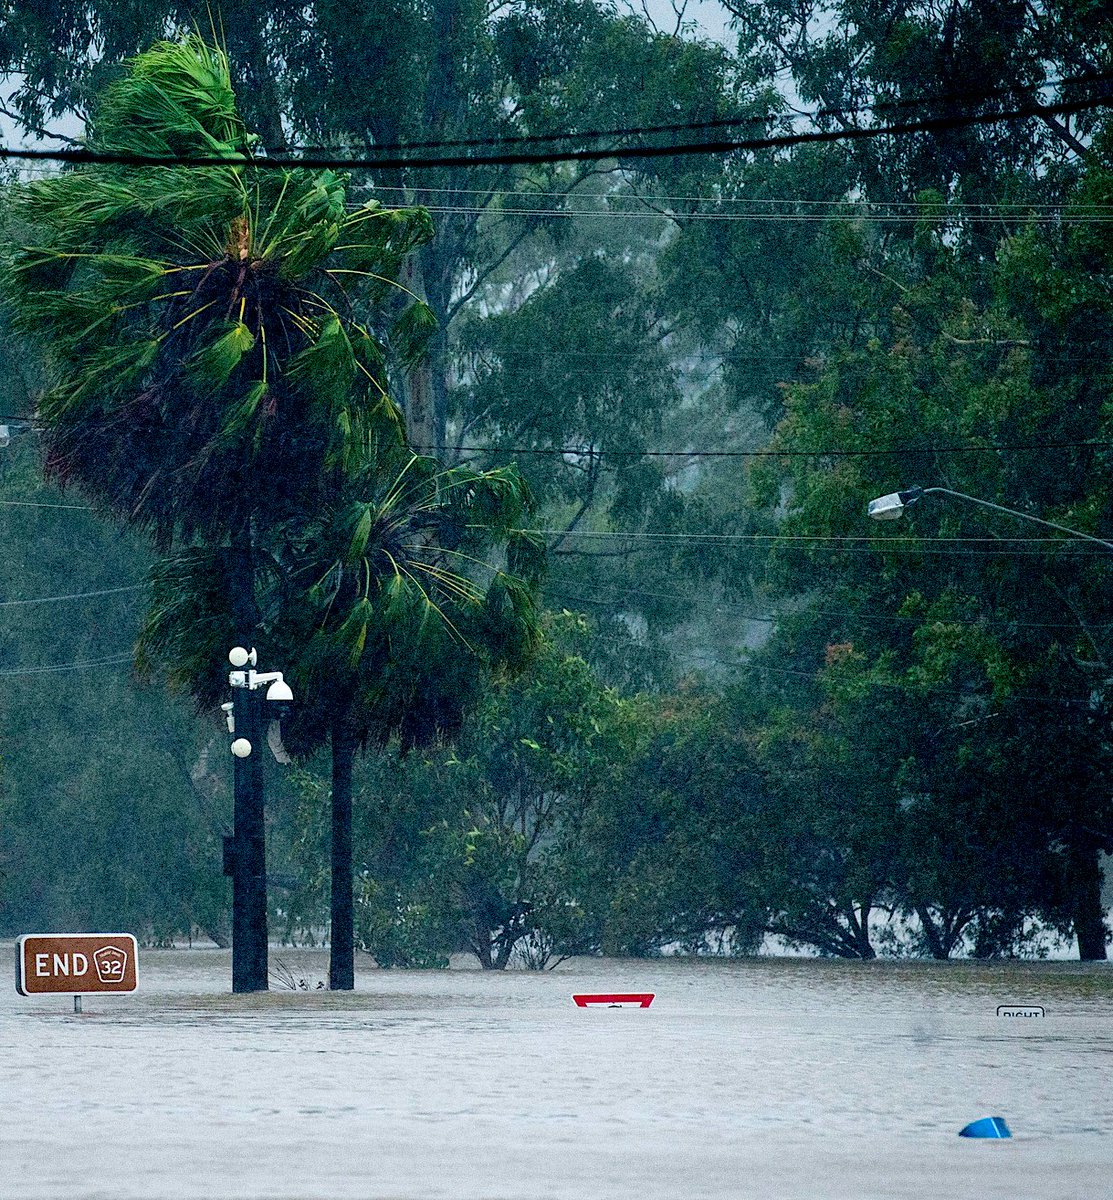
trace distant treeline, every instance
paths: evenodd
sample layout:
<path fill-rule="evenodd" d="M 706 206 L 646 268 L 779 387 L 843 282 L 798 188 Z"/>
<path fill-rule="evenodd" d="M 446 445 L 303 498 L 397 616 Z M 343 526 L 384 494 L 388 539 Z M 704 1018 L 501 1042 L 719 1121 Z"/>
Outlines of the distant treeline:
<path fill-rule="evenodd" d="M 1102 861 L 1113 849 L 1113 552 L 953 498 L 927 495 L 892 525 L 868 522 L 867 501 L 902 488 L 937 485 L 1113 542 L 1112 128 L 1106 107 L 999 122 L 963 120 L 1042 101 L 1101 99 L 1112 32 L 1098 5 L 1032 7 L 834 2 L 822 24 L 789 0 L 734 6 L 726 45 L 584 0 L 489 4 L 440 0 L 360 8 L 282 3 L 221 14 L 239 110 L 267 153 L 294 157 L 300 144 L 364 153 L 386 144 L 576 135 L 559 145 L 614 145 L 614 160 L 353 173 L 347 201 L 428 206 L 435 236 L 409 246 L 401 280 L 438 322 L 386 345 L 382 377 L 405 412 L 407 444 L 450 468 L 517 469 L 536 507 L 521 519 L 547 548 L 542 645 L 525 673 L 494 669 L 458 730 L 430 748 L 367 737 L 354 776 L 354 918 L 357 943 L 382 965 L 431 965 L 470 949 L 484 966 L 548 965 L 571 953 L 754 952 L 768 935 L 824 955 L 1035 954 L 1047 934 L 1071 939 L 1083 959 L 1106 957 Z M 85 494 L 44 484 L 36 417 L 50 371 L 10 296 L 0 335 L 0 393 L 12 440 L 0 452 L 6 554 L 0 589 L 0 931 L 110 926 L 166 941 L 195 929 L 228 940 L 228 894 L 219 859 L 231 812 L 228 740 L 210 698 L 199 718 L 123 663 L 146 619 L 152 547 L 83 509 Z M 58 2 L 45 22 L 32 4 L 9 5 L 0 69 L 19 72 L 13 105 L 35 137 L 61 113 L 85 115 L 133 54 L 192 20 L 186 5 Z M 317 937 L 328 916 L 331 771 L 306 742 L 296 770 L 268 768 L 272 934 Z M 938 118 L 945 129 L 763 151 L 625 159 L 650 127 L 776 134 Z M 28 244 L 31 220 L 9 189 L 3 202 L 5 258 Z M 353 300 L 352 321 L 400 310 L 366 292 Z"/>

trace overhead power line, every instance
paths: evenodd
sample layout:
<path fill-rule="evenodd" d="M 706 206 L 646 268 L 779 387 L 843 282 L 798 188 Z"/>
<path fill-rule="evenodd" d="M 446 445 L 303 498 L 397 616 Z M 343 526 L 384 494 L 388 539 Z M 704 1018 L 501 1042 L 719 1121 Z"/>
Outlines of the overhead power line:
<path fill-rule="evenodd" d="M 133 655 L 129 652 L 98 659 L 58 664 L 51 664 L 35 667 L 4 669 L 0 669 L 0 676 L 23 676 L 70 671 L 102 666 L 121 665 L 132 661 Z"/>
<path fill-rule="evenodd" d="M 820 120 L 874 113 L 901 112 L 928 108 L 938 105 L 968 104 L 998 99 L 1010 99 L 1021 93 L 1032 95 L 1048 90 L 1113 82 L 1113 72 L 1091 72 L 1078 76 L 1068 76 L 1022 87 L 996 87 L 897 99 L 870 101 L 859 105 L 831 106 L 810 111 L 785 114 L 773 113 L 751 113 L 728 117 L 640 126 L 635 129 L 618 129 L 614 128 L 527 134 L 504 134 L 490 137 L 463 139 L 417 140 L 386 144 L 380 147 L 384 152 L 423 149 L 472 148 L 506 145 L 527 145 L 561 141 L 583 141 L 637 134 L 660 134 L 765 125 L 777 115 L 787 116 L 792 120 Z M 267 148 L 267 153 L 282 153 L 350 149 L 367 143 L 338 141 L 331 144 L 288 144 Z"/>
<path fill-rule="evenodd" d="M 91 506 L 44 502 L 21 501 L 1 500 L 0 506 L 9 506 L 29 507 L 83 511 L 92 511 Z"/>
<path fill-rule="evenodd" d="M 1000 451 L 1042 451 L 1062 449 L 1113 449 L 1113 442 L 1086 441 L 1082 442 L 1015 443 L 978 446 L 912 446 L 856 450 L 836 448 L 810 449 L 716 450 L 709 449 L 677 450 L 617 450 L 580 447 L 505 447 L 494 445 L 480 445 L 425 447 L 413 447 L 420 453 L 486 453 L 536 455 L 565 455 L 586 458 L 618 457 L 639 458 L 773 458 L 796 457 L 865 457 L 919 454 L 941 454 L 992 453 Z"/>
<path fill-rule="evenodd" d="M 882 535 L 734 534 L 709 534 L 663 531 L 627 531 L 565 530 L 557 529 L 535 529 L 528 532 L 544 535 L 608 539 L 620 538 L 719 543 L 739 542 L 784 542 L 822 546 L 828 544 L 854 543 L 883 544 L 986 544 L 994 546 L 1005 544 L 1064 544 L 1065 538 L 1041 536 L 1019 537 Z"/>
<path fill-rule="evenodd" d="M 145 585 L 141 584 L 134 584 L 115 588 L 57 595 L 37 598 L 0 601 L 0 608 L 35 605 L 105 596 L 141 590 Z"/>
<path fill-rule="evenodd" d="M 676 195 L 634 192 L 551 191 L 529 188 L 467 188 L 451 185 L 413 185 L 408 186 L 374 185 L 374 192 L 397 192 L 407 197 L 423 194 L 473 195 L 487 197 L 520 197 L 528 199 L 572 199 L 621 200 L 663 203 L 694 203 L 762 207 L 788 207 L 845 208 L 852 205 L 874 209 L 927 210 L 944 215 L 969 211 L 990 213 L 1059 212 L 1065 209 L 1082 212 L 1112 213 L 1113 206 L 1067 202 L 992 201 L 968 202 L 949 200 L 907 200 L 877 201 L 844 197 L 819 199 L 790 196 L 780 197 L 762 197 L 696 194 Z"/>
<path fill-rule="evenodd" d="M 876 100 L 856 105 L 829 106 L 809 111 L 785 113 L 774 112 L 750 113 L 694 121 L 674 122 L 628 128 L 611 128 L 524 134 L 501 134 L 482 138 L 417 140 L 382 144 L 377 148 L 383 152 L 401 152 L 419 149 L 462 149 L 509 145 L 531 145 L 565 141 L 584 141 L 623 136 L 688 132 L 764 125 L 779 116 L 794 120 L 816 121 L 873 114 L 928 109 L 938 105 L 950 106 L 1013 98 L 1020 94 L 1034 95 L 1050 90 L 1113 83 L 1113 72 L 1089 72 L 1076 76 L 1067 76 L 1019 87 L 996 87 L 884 100 Z M 366 147 L 366 141 L 336 141 L 329 143 L 287 143 L 263 148 L 270 155 L 288 155 L 292 152 L 332 152 Z"/>
<path fill-rule="evenodd" d="M 531 529 L 518 531 L 558 539 L 558 546 L 569 537 L 609 547 L 618 542 L 618 549 L 592 550 L 573 548 L 555 548 L 552 552 L 560 556 L 619 557 L 664 546 L 681 549 L 687 546 L 725 547 L 750 545 L 813 553 L 926 555 L 974 558 L 1046 557 L 1049 549 L 1067 547 L 1073 550 L 1073 558 L 1093 558 L 1113 565 L 1113 556 L 1107 551 L 1086 549 L 1075 539 L 942 538 L 906 539 L 895 537 L 828 538 L 785 535 L 706 534 L 639 531 L 588 531 L 561 529 Z M 1037 542 L 1043 548 L 1029 549 L 1021 547 Z"/>
<path fill-rule="evenodd" d="M 972 224 L 999 224 L 1005 218 L 1003 214 L 954 213 L 942 210 L 932 214 L 919 213 L 899 214 L 867 211 L 803 213 L 795 212 L 737 212 L 659 211 L 651 208 L 633 209 L 585 209 L 426 205 L 428 211 L 439 216 L 463 215 L 467 216 L 538 217 L 565 219 L 611 219 L 699 221 L 761 223 L 789 222 L 828 225 L 834 223 L 854 223 L 868 220 L 875 224 L 921 224 L 931 215 L 943 220 L 959 220 Z M 1029 215 L 1019 211 L 1011 216 L 1029 225 L 1100 224 L 1113 222 L 1113 214 L 1034 213 Z"/>
<path fill-rule="evenodd" d="M 364 157 L 309 155 L 281 159 L 240 156 L 195 156 L 124 154 L 83 149 L 37 150 L 0 146 L 0 160 L 35 162 L 49 161 L 79 165 L 204 168 L 219 167 L 250 167 L 266 170 L 288 171 L 292 168 L 348 170 L 527 165 L 576 161 L 595 162 L 611 159 L 650 159 L 664 157 L 781 149 L 804 145 L 857 141 L 1001 123 L 1037 117 L 1072 115 L 1109 106 L 1111 97 L 1101 96 L 1049 104 L 1027 103 L 989 113 L 968 113 L 906 121 L 879 126 L 648 146 L 623 146 L 547 151 L 426 155 L 390 153 Z M 632 128 L 621 135 L 636 135 L 640 132 Z"/>
<path fill-rule="evenodd" d="M 977 446 L 947 446 L 913 445 L 893 447 L 872 447 L 864 449 L 830 448 L 804 449 L 798 448 L 762 449 L 758 450 L 695 448 L 621 450 L 617 449 L 579 446 L 537 447 L 525 446 L 501 446 L 497 444 L 418 446 L 411 447 L 418 454 L 478 454 L 553 455 L 586 458 L 719 458 L 878 457 L 920 454 L 974 454 L 1004 452 L 1043 452 L 1053 450 L 1096 450 L 1113 449 L 1113 441 L 1084 440 L 1017 443 L 993 443 Z M 0 505 L 89 509 L 87 505 L 0 500 Z M 0 421 L 21 421 L 38 428 L 35 418 L 24 415 L 0 415 Z"/>

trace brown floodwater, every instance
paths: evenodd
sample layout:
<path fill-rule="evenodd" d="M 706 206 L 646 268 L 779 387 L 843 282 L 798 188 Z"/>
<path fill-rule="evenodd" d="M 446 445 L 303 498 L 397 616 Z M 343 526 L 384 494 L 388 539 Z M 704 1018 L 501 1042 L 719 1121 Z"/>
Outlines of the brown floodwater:
<path fill-rule="evenodd" d="M 0 996 L 0 1196 L 5 1200 L 488 1200 L 767 1198 L 783 1200 L 950 1197 L 1053 1200 L 1113 1195 L 1113 963 L 846 963 L 807 959 L 574 960 L 551 972 L 359 971 L 355 993 L 291 990 L 232 997 L 228 952 L 182 949 L 140 952 L 140 991 L 129 997 L 85 998 L 80 1017 L 67 997 L 24 999 L 10 985 Z M 654 991 L 650 1009 L 578 1009 L 573 991 Z M 328 972 L 323 952 L 276 950 L 270 961 L 313 988 Z M 1015 1136 L 1002 1142 L 959 1138 L 967 1122 L 989 1115 L 1005 1117 Z M 1041 1005 L 1043 1018 L 998 1017 L 997 1007 L 1010 1004 Z"/>

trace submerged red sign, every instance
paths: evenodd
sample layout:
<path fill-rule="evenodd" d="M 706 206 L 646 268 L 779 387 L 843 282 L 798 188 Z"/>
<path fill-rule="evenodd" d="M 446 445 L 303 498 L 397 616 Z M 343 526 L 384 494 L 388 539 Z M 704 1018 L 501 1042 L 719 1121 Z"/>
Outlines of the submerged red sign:
<path fill-rule="evenodd" d="M 60 935 L 24 935 L 17 941 L 17 989 L 21 995 L 54 994 L 60 993 L 77 995 L 112 992 L 133 992 L 137 986 L 137 942 L 132 934 L 104 934 Z"/>
<path fill-rule="evenodd" d="M 609 1007 L 629 1007 L 648 1008 L 654 999 L 655 993 L 603 993 L 601 994 L 574 994 L 573 999 L 577 1006 L 582 1007 L 598 1006 Z"/>

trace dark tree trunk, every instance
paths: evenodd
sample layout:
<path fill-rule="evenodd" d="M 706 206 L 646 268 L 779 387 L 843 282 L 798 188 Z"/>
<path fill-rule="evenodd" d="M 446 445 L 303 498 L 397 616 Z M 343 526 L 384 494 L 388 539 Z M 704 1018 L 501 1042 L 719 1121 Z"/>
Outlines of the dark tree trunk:
<path fill-rule="evenodd" d="M 945 960 L 949 958 L 949 950 L 944 946 L 943 939 L 931 913 L 926 906 L 918 906 L 915 911 L 919 917 L 925 940 L 927 944 L 932 958 L 938 960 Z"/>
<path fill-rule="evenodd" d="M 1077 846 L 1072 853 L 1072 874 L 1074 881 L 1074 901 L 1073 926 L 1078 942 L 1080 961 L 1103 961 L 1107 959 L 1107 931 L 1101 897 L 1102 876 L 1098 848 L 1095 844 Z"/>
<path fill-rule="evenodd" d="M 473 940 L 473 948 L 483 970 L 493 970 L 495 965 L 491 949 L 491 943 L 490 930 L 477 924 Z"/>
<path fill-rule="evenodd" d="M 871 905 L 863 903 L 857 910 L 851 905 L 845 909 L 845 917 L 848 929 L 847 941 L 850 952 L 848 956 L 869 960 L 876 958 L 876 952 L 872 945 L 870 938 L 869 923 L 871 911 Z"/>
<path fill-rule="evenodd" d="M 433 362 L 428 354 L 410 370 L 403 380 L 404 408 L 407 442 L 418 453 L 435 456 L 442 453 L 435 416 L 434 372 L 441 365 Z M 409 291 L 423 300 L 427 299 L 422 263 L 420 254 L 414 254 L 403 264 L 402 282 Z"/>
<path fill-rule="evenodd" d="M 230 935 L 226 929 L 213 923 L 205 923 L 199 927 L 219 949 L 227 949 L 230 945 Z"/>
<path fill-rule="evenodd" d="M 331 811 L 332 841 L 330 913 L 330 948 L 329 987 L 333 990 L 354 990 L 354 926 L 352 816 L 352 774 L 356 743 L 346 714 L 335 718 L 332 730 L 332 788 Z"/>
<path fill-rule="evenodd" d="M 915 911 L 921 922 L 922 930 L 932 958 L 939 960 L 948 960 L 961 939 L 963 934 L 973 915 L 971 911 L 965 909 L 953 910 L 941 909 L 937 920 L 927 904 L 915 905 Z"/>
<path fill-rule="evenodd" d="M 876 951 L 872 945 L 870 938 L 868 923 L 868 910 L 864 916 L 862 928 L 857 941 L 859 956 L 864 960 L 871 960 L 876 958 Z"/>

